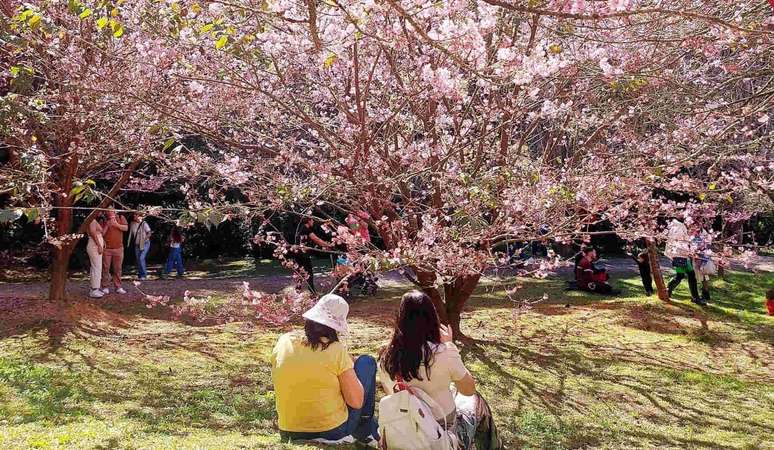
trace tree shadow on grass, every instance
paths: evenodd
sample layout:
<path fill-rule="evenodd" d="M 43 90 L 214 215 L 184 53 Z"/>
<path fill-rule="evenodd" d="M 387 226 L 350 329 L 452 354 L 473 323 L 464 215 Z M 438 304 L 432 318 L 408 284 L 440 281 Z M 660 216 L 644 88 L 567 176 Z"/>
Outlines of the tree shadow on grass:
<path fill-rule="evenodd" d="M 4 403 L 0 403 L 0 417 L 4 417 L 12 423 L 28 423 L 40 421 L 49 421 L 55 423 L 64 423 L 77 419 L 89 413 L 82 403 L 93 400 L 87 389 L 83 388 L 86 382 L 78 373 L 64 372 L 40 365 L 26 363 L 22 361 L 6 358 L 0 358 L 0 382 L 12 389 L 22 403 L 14 405 L 10 410 L 3 411 L 6 407 Z"/>
<path fill-rule="evenodd" d="M 577 381 L 584 379 L 593 380 L 595 386 L 586 394 L 591 402 L 605 401 L 598 396 L 614 395 L 604 389 L 604 383 L 621 392 L 626 403 L 640 409 L 647 405 L 657 410 L 657 417 L 648 417 L 651 423 L 660 418 L 663 426 L 667 424 L 757 434 L 765 434 L 770 425 L 747 420 L 722 408 L 747 396 L 747 389 L 752 385 L 729 376 L 707 373 L 704 367 L 688 364 L 678 355 L 656 353 L 647 348 L 635 349 L 583 342 L 582 351 L 551 344 L 539 352 L 500 341 L 471 340 L 465 343 L 462 353 L 466 361 L 474 360 L 483 364 L 483 377 L 498 397 L 513 397 L 514 391 L 518 392 L 519 401 L 512 414 L 521 416 L 525 403 L 535 405 L 551 414 L 561 428 L 567 425 L 563 419 L 569 410 L 581 415 L 589 414 L 586 403 L 578 392 Z M 690 444 L 715 446 L 709 441 L 648 433 L 648 437 L 662 445 Z M 506 370 L 502 367 L 515 368 L 546 373 L 545 377 L 522 376 L 519 371 Z M 624 363 L 642 375 L 622 373 L 615 369 Z M 571 377 L 575 380 L 574 392 L 566 392 L 566 380 Z"/>

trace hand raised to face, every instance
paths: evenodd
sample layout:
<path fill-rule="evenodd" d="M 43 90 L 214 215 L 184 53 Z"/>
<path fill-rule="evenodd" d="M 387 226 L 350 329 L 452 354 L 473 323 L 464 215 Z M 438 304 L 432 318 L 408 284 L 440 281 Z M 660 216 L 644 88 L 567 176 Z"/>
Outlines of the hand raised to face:
<path fill-rule="evenodd" d="M 440 335 L 440 339 L 441 343 L 444 343 L 453 342 L 453 333 L 451 327 L 448 326 L 440 323 L 439 327 Z"/>

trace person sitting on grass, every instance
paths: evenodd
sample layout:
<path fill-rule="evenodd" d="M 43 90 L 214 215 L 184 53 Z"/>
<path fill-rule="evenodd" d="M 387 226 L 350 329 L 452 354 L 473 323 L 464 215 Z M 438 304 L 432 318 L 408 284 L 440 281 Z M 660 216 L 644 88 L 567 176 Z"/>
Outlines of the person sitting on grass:
<path fill-rule="evenodd" d="M 422 390 L 440 406 L 445 417 L 434 417 L 441 425 L 445 425 L 448 431 L 456 435 L 460 450 L 476 449 L 480 450 L 501 449 L 502 445 L 488 404 L 476 390 L 476 382 L 463 363 L 458 348 L 454 345 L 451 328 L 441 324 L 432 301 L 425 293 L 415 290 L 403 294 L 395 327 L 389 345 L 381 351 L 379 365 L 380 381 L 385 392 L 389 395 L 394 393 L 396 385 L 403 384 Z M 456 393 L 451 390 L 451 383 L 456 387 Z M 384 438 L 389 442 L 389 435 Z"/>
<path fill-rule="evenodd" d="M 272 352 L 271 361 L 279 428 L 283 442 L 294 440 L 312 440 L 326 443 L 345 442 L 350 436 L 359 442 L 372 447 L 377 447 L 379 436 L 375 416 L 376 361 L 372 356 L 362 355 L 353 360 L 348 353 L 346 347 L 339 339 L 339 333 L 346 333 L 349 307 L 346 301 L 338 295 L 329 294 L 320 298 L 316 305 L 302 315 L 305 320 L 303 332 L 290 332 L 280 336 Z"/>
<path fill-rule="evenodd" d="M 773 316 L 774 316 L 774 288 L 767 290 L 767 294 L 766 297 L 767 299 L 766 304 L 768 312 L 768 315 Z"/>
<path fill-rule="evenodd" d="M 596 250 L 592 247 L 587 247 L 582 250 L 582 255 L 576 266 L 575 273 L 578 289 L 596 293 L 607 294 L 615 294 L 616 292 L 609 283 L 609 275 L 606 270 L 596 267 L 593 262 L 597 260 L 597 255 Z"/>

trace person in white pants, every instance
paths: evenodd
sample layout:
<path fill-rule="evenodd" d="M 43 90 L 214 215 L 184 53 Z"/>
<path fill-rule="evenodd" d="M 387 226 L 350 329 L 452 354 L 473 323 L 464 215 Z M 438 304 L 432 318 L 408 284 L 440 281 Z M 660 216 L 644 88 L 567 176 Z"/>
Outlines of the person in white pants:
<path fill-rule="evenodd" d="M 89 225 L 88 230 L 88 241 L 86 249 L 90 262 L 90 291 L 89 296 L 93 298 L 102 298 L 104 294 L 101 289 L 102 265 L 104 247 L 103 228 L 98 220 L 94 219 Z"/>

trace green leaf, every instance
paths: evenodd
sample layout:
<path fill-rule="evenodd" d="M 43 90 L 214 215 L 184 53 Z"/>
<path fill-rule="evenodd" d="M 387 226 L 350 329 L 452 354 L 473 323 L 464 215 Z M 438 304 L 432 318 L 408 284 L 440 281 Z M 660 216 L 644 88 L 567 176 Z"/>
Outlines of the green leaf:
<path fill-rule="evenodd" d="M 36 25 L 39 25 L 41 18 L 42 17 L 38 15 L 34 15 L 29 19 L 28 24 L 31 28 L 34 28 L 38 26 Z"/>
<path fill-rule="evenodd" d="M 26 21 L 28 17 L 34 14 L 34 11 L 30 9 L 27 9 L 18 15 L 18 20 L 22 21 Z"/>
<path fill-rule="evenodd" d="M 709 190 L 715 190 L 717 186 L 716 183 L 712 182 L 714 183 L 710 183 L 708 187 Z"/>
<path fill-rule="evenodd" d="M 187 227 L 194 224 L 196 221 L 194 217 L 188 212 L 184 212 L 179 216 L 178 221 L 178 225 L 183 227 Z"/>
<path fill-rule="evenodd" d="M 5 223 L 13 222 L 20 218 L 23 214 L 23 209 L 8 209 L 6 210 L 0 210 L 0 224 Z"/>
<path fill-rule="evenodd" d="M 215 226 L 216 226 L 220 224 L 224 221 L 225 221 L 226 217 L 224 214 L 219 211 L 215 210 L 214 210 L 209 214 L 207 222 Z"/>
<path fill-rule="evenodd" d="M 12 66 L 9 70 L 13 78 L 19 77 L 18 76 L 20 71 L 20 67 L 18 66 Z"/>
<path fill-rule="evenodd" d="M 203 210 L 196 213 L 196 222 L 201 223 L 206 223 L 208 220 L 210 212 L 210 210 Z"/>
<path fill-rule="evenodd" d="M 216 49 L 220 50 L 221 49 L 228 43 L 228 36 L 224 35 L 223 35 L 216 41 L 215 45 Z"/>
<path fill-rule="evenodd" d="M 24 210 L 24 214 L 27 218 L 27 220 L 31 222 L 38 218 L 40 214 L 38 208 L 27 208 L 25 209 Z"/>
<path fill-rule="evenodd" d="M 169 138 L 164 142 L 163 149 L 165 151 L 169 149 L 175 143 L 175 139 L 173 138 Z"/>
<path fill-rule="evenodd" d="M 330 68 L 334 63 L 337 57 L 337 55 L 336 54 L 331 52 L 326 58 L 323 65 L 326 69 Z"/>
<path fill-rule="evenodd" d="M 214 24 L 210 23 L 208 24 L 203 26 L 200 30 L 202 33 L 207 33 L 209 32 L 214 28 Z"/>
<path fill-rule="evenodd" d="M 113 33 L 113 37 L 116 38 L 120 38 L 124 33 L 124 29 L 122 25 L 121 24 L 117 24 L 119 25 L 114 29 Z"/>
<path fill-rule="evenodd" d="M 93 11 L 89 8 L 85 8 L 79 15 L 80 20 L 81 19 L 85 19 L 92 15 Z"/>
<path fill-rule="evenodd" d="M 107 17 L 101 17 L 101 18 L 97 20 L 96 24 L 97 24 L 98 29 L 103 29 L 108 24 L 109 20 Z"/>

